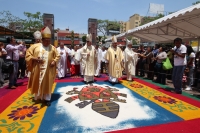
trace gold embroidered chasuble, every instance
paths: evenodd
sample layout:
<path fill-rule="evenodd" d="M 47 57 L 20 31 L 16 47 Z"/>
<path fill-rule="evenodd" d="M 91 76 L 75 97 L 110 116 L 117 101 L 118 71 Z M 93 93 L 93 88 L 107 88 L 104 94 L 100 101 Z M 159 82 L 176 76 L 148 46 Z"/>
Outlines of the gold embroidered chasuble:
<path fill-rule="evenodd" d="M 122 76 L 123 66 L 122 62 L 124 58 L 124 56 L 122 50 L 118 47 L 115 48 L 111 46 L 111 47 L 108 48 L 107 53 L 106 53 L 104 58 L 108 61 L 109 65 L 108 63 L 108 71 L 109 75 L 113 77 L 114 78 L 120 78 Z"/>
<path fill-rule="evenodd" d="M 60 60 L 60 55 L 57 51 L 57 49 L 52 45 L 47 46 L 49 47 L 45 47 L 40 43 L 39 43 L 31 46 L 28 50 L 26 54 L 26 58 L 27 68 L 31 73 L 28 84 L 28 89 L 30 89 L 32 94 L 39 94 L 37 95 L 42 96 L 45 94 L 51 94 L 54 81 L 56 77 L 56 68 L 59 58 Z M 44 61 L 41 63 L 36 62 L 38 61 L 32 61 L 33 57 L 35 58 L 39 58 L 38 57 Z M 55 66 L 51 67 L 50 65 L 52 61 L 54 61 L 56 62 Z"/>
<path fill-rule="evenodd" d="M 87 46 L 87 43 L 81 50 L 82 64 L 83 62 L 82 68 L 83 66 L 83 74 L 89 76 L 94 76 L 95 74 L 96 67 L 97 61 L 97 52 L 96 54 L 94 46 Z M 89 54 L 91 56 L 86 56 Z"/>

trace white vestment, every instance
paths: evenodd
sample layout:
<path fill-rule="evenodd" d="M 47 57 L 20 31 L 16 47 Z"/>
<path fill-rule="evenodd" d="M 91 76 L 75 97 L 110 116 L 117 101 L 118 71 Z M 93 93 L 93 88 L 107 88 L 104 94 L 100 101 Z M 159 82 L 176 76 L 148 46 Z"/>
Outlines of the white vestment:
<path fill-rule="evenodd" d="M 84 76 L 84 81 L 88 82 L 93 81 L 94 81 L 94 77 L 96 68 L 95 68 L 97 61 L 97 56 L 94 46 L 87 46 L 87 43 L 81 50 L 82 63 L 82 67 Z"/>
<path fill-rule="evenodd" d="M 132 80 L 132 76 L 135 75 L 137 61 L 138 59 L 138 54 L 134 52 L 133 51 L 131 48 L 126 47 L 125 51 L 124 52 L 124 56 L 125 56 L 124 60 L 125 64 L 125 71 L 127 75 L 127 80 L 133 81 Z"/>
<path fill-rule="evenodd" d="M 68 55 L 72 54 L 71 53 L 71 50 L 68 48 L 64 46 L 64 48 L 62 48 L 58 47 L 57 50 L 59 54 L 60 52 L 60 59 L 57 66 L 58 72 L 58 77 L 60 78 L 65 77 L 67 73 L 67 68 L 68 70 L 67 65 L 67 59 Z M 63 54 L 61 54 L 62 51 Z M 67 53 L 69 54 L 66 54 Z"/>
<path fill-rule="evenodd" d="M 78 50 L 76 52 L 73 48 L 71 51 L 70 57 L 71 55 L 71 65 L 79 65 L 79 61 L 77 60 L 76 59 L 77 56 L 79 56 L 78 53 L 79 55 Z"/>
<path fill-rule="evenodd" d="M 81 52 L 83 47 L 77 50 L 77 54 L 75 56 L 75 60 L 79 62 L 80 66 L 80 74 L 83 75 L 84 74 L 83 69 L 83 65 L 85 64 L 83 64 Z"/>
<path fill-rule="evenodd" d="M 102 51 L 99 47 L 97 51 L 97 49 L 94 50 L 96 50 L 97 58 L 97 65 L 96 63 L 97 66 L 96 67 L 95 76 L 99 76 L 100 75 L 101 63 L 103 57 L 102 56 Z"/>

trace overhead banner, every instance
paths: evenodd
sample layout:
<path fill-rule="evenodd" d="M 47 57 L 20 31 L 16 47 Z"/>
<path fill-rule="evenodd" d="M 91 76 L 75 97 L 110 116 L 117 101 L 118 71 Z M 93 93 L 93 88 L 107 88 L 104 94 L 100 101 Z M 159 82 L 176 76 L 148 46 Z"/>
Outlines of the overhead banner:
<path fill-rule="evenodd" d="M 154 14 L 164 14 L 164 4 L 160 4 L 150 3 L 149 9 L 149 13 Z"/>

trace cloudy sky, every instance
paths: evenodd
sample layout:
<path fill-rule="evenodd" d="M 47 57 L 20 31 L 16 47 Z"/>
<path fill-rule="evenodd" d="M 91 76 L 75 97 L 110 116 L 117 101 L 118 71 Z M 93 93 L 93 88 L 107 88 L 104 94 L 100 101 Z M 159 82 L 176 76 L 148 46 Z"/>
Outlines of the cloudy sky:
<path fill-rule="evenodd" d="M 173 0 L 175 1 L 169 0 L 139 0 L 141 1 L 135 0 L 0 0 L 0 7 L 1 11 L 5 10 L 11 12 L 12 14 L 21 18 L 25 18 L 23 12 L 28 12 L 35 13 L 38 11 L 42 13 L 47 13 L 54 14 L 55 22 L 55 28 L 65 29 L 69 27 L 69 29 L 79 33 L 87 33 L 87 24 L 88 18 L 105 19 L 121 21 L 127 21 L 131 15 L 135 14 L 139 14 L 143 16 L 152 15 L 148 13 L 150 3 L 164 4 L 165 12 L 173 12 L 192 5 L 196 0 Z"/>

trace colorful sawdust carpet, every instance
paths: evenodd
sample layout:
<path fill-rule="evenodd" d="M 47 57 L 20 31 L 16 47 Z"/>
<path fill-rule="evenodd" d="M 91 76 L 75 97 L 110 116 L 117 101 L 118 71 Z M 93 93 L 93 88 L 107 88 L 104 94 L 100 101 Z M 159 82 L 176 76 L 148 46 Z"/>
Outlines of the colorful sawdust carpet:
<path fill-rule="evenodd" d="M 52 105 L 48 108 L 41 103 L 39 105 L 32 102 L 33 97 L 30 93 L 30 91 L 26 89 L 27 82 L 24 82 L 23 85 L 15 90 L 9 91 L 5 93 L 5 90 L 0 90 L 0 94 L 4 94 L 0 99 L 1 106 L 0 107 L 0 133 L 14 132 L 38 132 L 42 133 L 47 132 L 69 133 L 78 132 L 107 132 L 116 131 L 121 132 L 122 130 L 125 132 L 141 132 L 151 131 L 155 130 L 154 126 L 157 127 L 173 123 L 173 127 L 174 127 L 182 122 L 190 122 L 196 119 L 195 124 L 200 118 L 200 105 L 199 101 L 180 95 L 175 94 L 168 92 L 153 84 L 137 79 L 132 82 L 121 80 L 119 84 L 112 85 L 104 79 L 95 79 L 98 81 L 93 84 L 85 85 L 80 77 L 73 79 L 67 79 L 59 80 L 54 83 L 52 94 L 52 100 L 51 98 Z M 166 127 L 162 128 L 158 128 L 159 132 L 166 132 Z M 193 129 L 192 132 L 200 131 L 200 129 Z M 188 131 L 184 126 L 182 131 Z M 199 128 L 199 126 L 195 127 Z"/>

